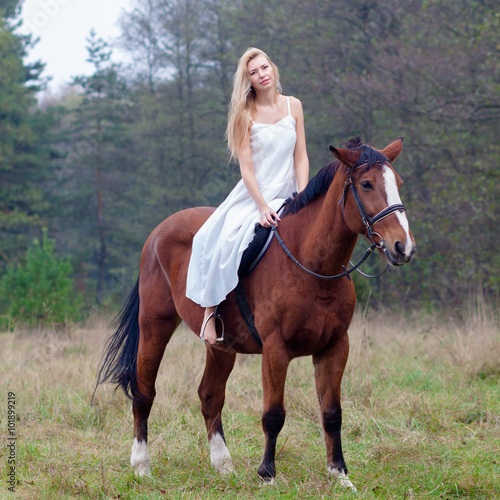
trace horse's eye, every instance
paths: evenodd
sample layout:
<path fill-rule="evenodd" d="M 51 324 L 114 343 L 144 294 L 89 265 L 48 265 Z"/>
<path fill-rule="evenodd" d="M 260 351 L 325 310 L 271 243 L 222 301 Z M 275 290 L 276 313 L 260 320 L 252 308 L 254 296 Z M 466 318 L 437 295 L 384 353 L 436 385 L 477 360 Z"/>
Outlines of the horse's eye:
<path fill-rule="evenodd" d="M 373 190 L 373 187 L 370 181 L 362 181 L 361 183 L 361 187 L 365 190 Z"/>

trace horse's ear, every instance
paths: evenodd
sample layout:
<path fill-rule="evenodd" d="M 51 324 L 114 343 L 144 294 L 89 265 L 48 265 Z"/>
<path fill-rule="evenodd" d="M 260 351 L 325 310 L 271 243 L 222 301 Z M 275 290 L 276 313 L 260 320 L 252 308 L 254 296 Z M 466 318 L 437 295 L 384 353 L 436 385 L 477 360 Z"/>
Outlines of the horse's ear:
<path fill-rule="evenodd" d="M 403 137 L 399 137 L 392 142 L 381 151 L 381 153 L 385 155 L 391 163 L 394 161 L 401 152 L 402 148 L 402 144 L 404 139 Z"/>
<path fill-rule="evenodd" d="M 351 150 L 347 149 L 337 149 L 330 145 L 329 148 L 332 155 L 336 158 L 342 163 L 348 166 L 348 167 L 352 167 L 358 158 L 359 154 Z"/>

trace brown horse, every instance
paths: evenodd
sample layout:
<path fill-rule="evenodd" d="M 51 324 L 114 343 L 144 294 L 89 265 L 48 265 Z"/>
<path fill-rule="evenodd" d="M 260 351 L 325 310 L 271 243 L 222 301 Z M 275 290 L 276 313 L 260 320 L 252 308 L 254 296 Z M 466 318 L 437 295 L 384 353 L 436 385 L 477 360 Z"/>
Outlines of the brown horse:
<path fill-rule="evenodd" d="M 348 331 L 356 301 L 353 282 L 345 275 L 337 279 L 324 280 L 302 270 L 289 258 L 274 238 L 262 261 L 243 282 L 263 347 L 250 335 L 231 293 L 219 309 L 225 323 L 225 343 L 214 345 L 206 344 L 207 352 L 205 371 L 198 391 L 208 434 L 212 466 L 220 473 L 232 472 L 231 457 L 226 445 L 221 418 L 227 380 L 234 366 L 236 354 L 262 354 L 263 406 L 262 426 L 265 436 L 265 451 L 257 474 L 265 480 L 272 481 L 276 474 L 275 453 L 277 437 L 285 422 L 284 391 L 288 365 L 295 357 L 312 355 L 315 369 L 315 378 L 326 442 L 328 471 L 345 486 L 354 489 L 348 478 L 341 445 L 341 413 L 340 388 L 349 349 Z M 288 201 L 279 226 L 279 234 L 295 258 L 306 267 L 323 275 L 338 275 L 348 264 L 359 235 L 364 234 L 379 248 L 390 265 L 397 266 L 410 262 L 416 246 L 399 195 L 401 180 L 391 164 L 401 151 L 402 138 L 397 139 L 380 152 L 356 139 L 349 141 L 347 149 L 329 148 L 337 160 L 322 169 L 309 183 L 305 190 Z M 131 464 L 139 475 L 150 474 L 150 459 L 147 444 L 147 422 L 155 395 L 155 380 L 164 351 L 181 319 L 198 335 L 203 319 L 203 309 L 185 297 L 187 271 L 193 236 L 214 210 L 204 207 L 185 210 L 170 216 L 152 232 L 143 249 L 139 279 L 122 312 L 120 325 L 108 343 L 98 380 L 118 383 L 133 398 L 134 431 Z"/>

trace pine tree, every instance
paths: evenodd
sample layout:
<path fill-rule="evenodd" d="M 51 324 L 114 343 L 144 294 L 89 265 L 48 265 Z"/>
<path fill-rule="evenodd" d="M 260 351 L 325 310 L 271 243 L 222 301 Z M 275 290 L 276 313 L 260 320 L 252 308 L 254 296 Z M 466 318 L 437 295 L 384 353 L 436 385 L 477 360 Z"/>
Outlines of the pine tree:
<path fill-rule="evenodd" d="M 49 124 L 40 119 L 40 113 L 34 110 L 35 105 L 34 92 L 40 88 L 40 78 L 43 65 L 38 63 L 28 65 L 23 63 L 26 52 L 32 44 L 29 36 L 15 35 L 16 24 L 11 20 L 3 17 L 0 21 L 0 204 L 0 272 L 4 269 L 6 264 L 16 259 L 27 247 L 30 233 L 41 224 L 47 209 L 47 205 L 42 188 L 44 180 L 48 174 L 47 169 L 49 152 L 43 138 Z M 15 15 L 18 2 L 6 2 L 0 12 L 5 16 Z"/>
<path fill-rule="evenodd" d="M 62 324 L 68 321 L 80 319 L 82 302 L 80 296 L 74 293 L 72 274 L 72 267 L 68 258 L 62 258 L 54 254 L 55 242 L 48 238 L 46 229 L 44 228 L 42 242 L 35 238 L 32 245 L 28 250 L 26 254 L 25 262 L 17 265 L 9 265 L 0 282 L 0 303 L 4 304 L 6 310 L 3 323 L 10 326 L 19 321 L 25 322 L 31 325 L 38 325 L 51 323 Z"/>
<path fill-rule="evenodd" d="M 65 136 L 61 141 L 63 158 L 55 163 L 59 182 L 54 188 L 54 197 L 59 200 L 60 212 L 54 217 L 63 246 L 80 263 L 79 274 L 87 277 L 87 283 L 94 287 L 97 304 L 102 304 L 122 261 L 121 253 L 115 242 L 121 229 L 127 225 L 126 214 L 134 211 L 128 204 L 128 186 L 131 182 L 130 177 L 130 145 L 125 129 L 130 114 L 126 84 L 119 75 L 117 66 L 111 63 L 111 49 L 93 30 L 87 40 L 88 60 L 94 67 L 93 75 L 76 77 L 73 85 L 80 91 L 81 103 L 67 114 Z"/>

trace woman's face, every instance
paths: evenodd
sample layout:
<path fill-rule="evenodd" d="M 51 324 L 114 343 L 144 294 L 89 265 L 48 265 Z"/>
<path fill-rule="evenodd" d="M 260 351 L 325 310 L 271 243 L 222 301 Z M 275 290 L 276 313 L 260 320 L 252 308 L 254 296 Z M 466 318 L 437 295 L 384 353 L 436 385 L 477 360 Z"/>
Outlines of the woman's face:
<path fill-rule="evenodd" d="M 274 71 L 268 59 L 262 55 L 258 55 L 248 62 L 247 66 L 250 82 L 255 91 L 264 90 L 268 88 L 274 88 L 275 84 L 274 79 Z"/>

